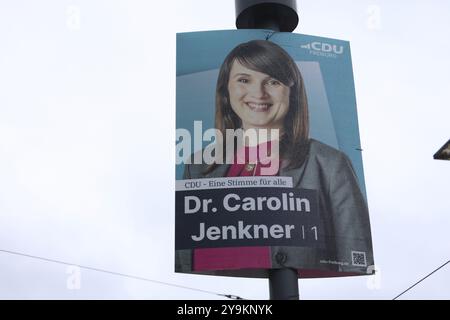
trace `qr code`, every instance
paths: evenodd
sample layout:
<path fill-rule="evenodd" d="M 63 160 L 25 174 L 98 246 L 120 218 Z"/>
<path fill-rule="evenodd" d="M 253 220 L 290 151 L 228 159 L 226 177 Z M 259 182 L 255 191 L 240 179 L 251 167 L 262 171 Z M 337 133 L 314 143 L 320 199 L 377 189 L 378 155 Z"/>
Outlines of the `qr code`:
<path fill-rule="evenodd" d="M 352 256 L 352 265 L 355 266 L 359 266 L 366 267 L 367 265 L 366 258 L 366 254 L 365 252 L 353 251 L 351 252 Z"/>

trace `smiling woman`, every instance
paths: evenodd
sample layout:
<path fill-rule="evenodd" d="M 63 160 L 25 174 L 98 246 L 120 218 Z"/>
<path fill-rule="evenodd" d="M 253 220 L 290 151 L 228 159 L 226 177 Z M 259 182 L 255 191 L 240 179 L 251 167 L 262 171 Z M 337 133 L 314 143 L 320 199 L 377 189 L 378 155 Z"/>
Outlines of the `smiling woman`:
<path fill-rule="evenodd" d="M 275 79 L 263 73 L 249 69 L 237 61 L 234 62 L 230 72 L 230 79 L 228 84 L 228 88 L 232 110 L 238 115 L 242 122 L 242 126 L 244 130 L 253 128 L 281 129 L 283 126 L 283 120 L 289 108 L 289 96 L 290 88 L 286 85 Z"/>
<path fill-rule="evenodd" d="M 215 127 L 223 133 L 228 129 L 276 129 L 280 130 L 280 150 L 282 158 L 292 167 L 299 166 L 304 161 L 307 149 L 309 128 L 307 100 L 303 79 L 295 63 L 286 51 L 270 41 L 254 40 L 239 45 L 232 50 L 225 59 L 221 67 L 218 78 L 216 92 L 216 112 Z M 224 140 L 224 146 L 228 142 Z M 208 171 L 215 167 L 211 166 Z"/>

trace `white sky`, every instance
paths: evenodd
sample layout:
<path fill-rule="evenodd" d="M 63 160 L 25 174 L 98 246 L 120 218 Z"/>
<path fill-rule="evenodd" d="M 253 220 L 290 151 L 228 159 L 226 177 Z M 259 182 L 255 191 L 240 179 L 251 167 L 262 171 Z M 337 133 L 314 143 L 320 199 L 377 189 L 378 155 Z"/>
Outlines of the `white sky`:
<path fill-rule="evenodd" d="M 173 273 L 174 224 L 175 32 L 234 29 L 234 0 L 192 0 L 162 1 L 112 0 L 72 0 L 12 1 L 0 0 L 0 250 L 10 250 L 207 290 L 255 299 L 268 299 L 268 280 L 183 275 Z M 300 281 L 301 299 L 391 299 L 432 270 L 450 258 L 449 228 L 450 224 L 449 188 L 450 162 L 433 160 L 432 155 L 449 139 L 450 63 L 450 2 L 440 0 L 352 1 L 298 0 L 300 24 L 295 32 L 347 40 L 351 43 L 365 175 L 378 276 Z M 69 289 L 67 285 L 73 279 L 65 266 L 0 252 L 0 298 L 52 298 L 213 299 L 217 296 L 81 269 L 80 289 Z M 404 295 L 401 299 L 450 299 L 450 265 Z"/>

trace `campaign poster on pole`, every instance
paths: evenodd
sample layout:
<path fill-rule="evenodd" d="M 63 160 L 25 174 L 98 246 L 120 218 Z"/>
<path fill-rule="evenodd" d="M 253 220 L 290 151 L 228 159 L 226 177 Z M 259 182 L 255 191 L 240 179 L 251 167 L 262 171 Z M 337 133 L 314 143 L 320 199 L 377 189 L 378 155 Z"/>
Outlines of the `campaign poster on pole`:
<path fill-rule="evenodd" d="M 353 74 L 349 42 L 307 35 L 259 30 L 232 30 L 183 33 L 177 34 L 176 121 L 175 272 L 196 274 L 266 278 L 270 269 L 294 268 L 300 278 L 347 276 L 372 274 L 374 263 L 370 224 L 361 152 Z"/>

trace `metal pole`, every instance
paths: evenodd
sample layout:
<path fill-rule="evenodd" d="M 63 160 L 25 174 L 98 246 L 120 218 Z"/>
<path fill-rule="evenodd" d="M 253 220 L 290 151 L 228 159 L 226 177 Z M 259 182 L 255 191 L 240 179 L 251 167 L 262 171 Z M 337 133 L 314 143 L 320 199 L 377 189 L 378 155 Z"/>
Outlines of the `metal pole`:
<path fill-rule="evenodd" d="M 275 269 L 269 270 L 269 282 L 270 300 L 299 300 L 299 293 L 298 278 L 296 270 L 288 268 L 284 268 L 282 269 Z"/>
<path fill-rule="evenodd" d="M 299 20 L 297 12 L 296 0 L 235 0 L 236 16 L 236 25 L 237 29 L 267 29 L 275 31 L 287 32 L 291 32 L 297 27 Z M 298 274 L 296 270 L 289 268 L 283 268 L 281 269 L 273 269 L 269 270 L 269 288 L 271 300 L 299 300 Z M 282 261 L 276 261 L 283 265 Z M 277 256 L 275 260 L 279 260 Z"/>
<path fill-rule="evenodd" d="M 236 25 L 237 29 L 267 29 L 284 32 L 292 32 L 297 27 L 299 20 L 297 12 L 296 0 L 235 0 L 236 18 Z"/>

